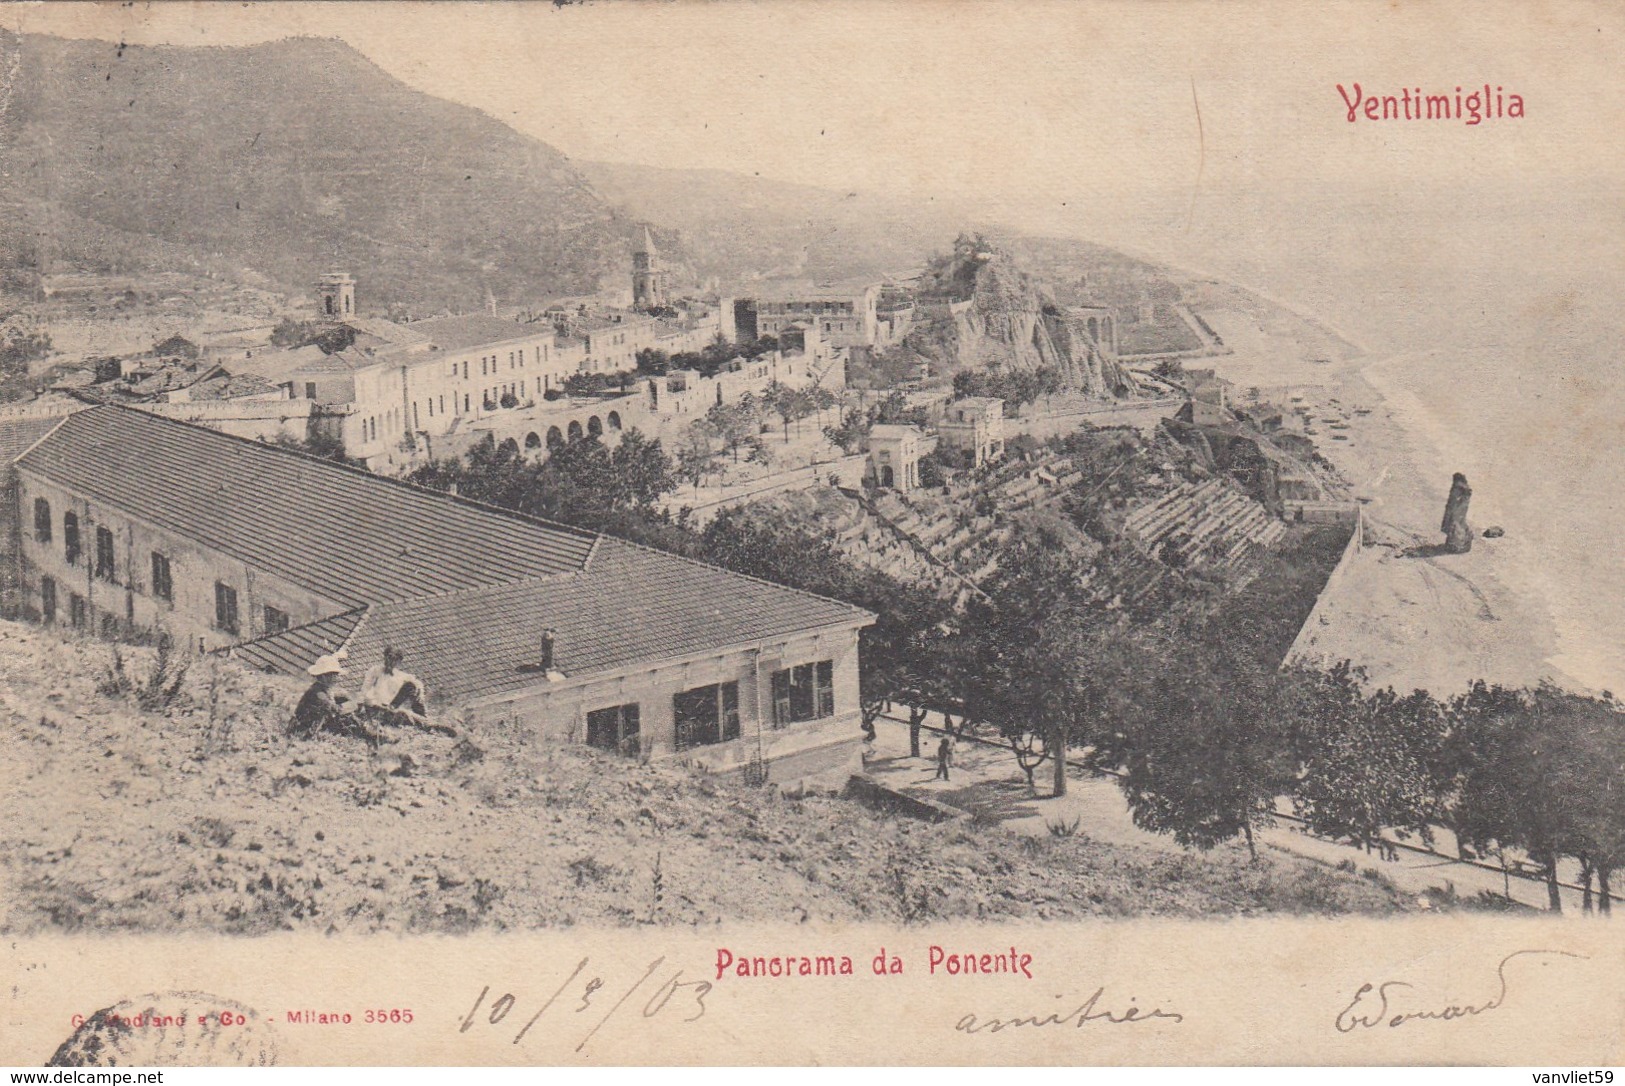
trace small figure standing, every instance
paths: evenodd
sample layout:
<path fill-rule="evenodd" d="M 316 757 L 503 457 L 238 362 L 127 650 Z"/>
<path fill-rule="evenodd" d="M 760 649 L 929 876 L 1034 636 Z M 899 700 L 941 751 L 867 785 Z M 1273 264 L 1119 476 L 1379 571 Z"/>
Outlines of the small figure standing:
<path fill-rule="evenodd" d="M 1447 553 L 1456 554 L 1468 553 L 1472 546 L 1472 530 L 1466 521 L 1472 492 L 1464 473 L 1454 473 L 1451 489 L 1447 501 L 1441 528 L 1446 537 L 1444 549 Z"/>
<path fill-rule="evenodd" d="M 951 738 L 945 733 L 940 740 L 936 751 L 937 770 L 934 778 L 946 781 L 950 779 L 949 772 L 952 763 L 953 745 Z"/>

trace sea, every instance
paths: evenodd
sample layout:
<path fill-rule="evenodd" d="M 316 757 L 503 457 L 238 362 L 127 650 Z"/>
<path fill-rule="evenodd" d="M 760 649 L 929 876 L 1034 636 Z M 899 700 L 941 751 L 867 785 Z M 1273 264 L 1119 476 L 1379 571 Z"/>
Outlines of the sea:
<path fill-rule="evenodd" d="M 1169 230 L 1148 247 L 1173 262 L 1229 278 L 1319 318 L 1364 348 L 1363 375 L 1385 398 L 1424 456 L 1431 449 L 1442 469 L 1441 499 L 1452 471 L 1464 471 L 1473 485 L 1472 524 L 1503 526 L 1518 560 L 1507 581 L 1544 602 L 1557 626 L 1560 647 L 1552 663 L 1579 686 L 1625 694 L 1625 201 L 1610 192 L 1547 191 L 1533 181 L 1528 189 L 1492 194 L 1376 192 L 1362 201 L 1297 199 L 1227 215 L 1224 222 L 1183 236 Z"/>

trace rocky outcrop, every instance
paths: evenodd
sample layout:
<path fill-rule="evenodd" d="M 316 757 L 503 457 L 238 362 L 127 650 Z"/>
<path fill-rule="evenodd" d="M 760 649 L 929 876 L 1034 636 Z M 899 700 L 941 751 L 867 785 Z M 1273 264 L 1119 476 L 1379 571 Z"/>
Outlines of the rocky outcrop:
<path fill-rule="evenodd" d="M 1467 514 L 1472 492 L 1465 475 L 1459 472 L 1454 475 L 1440 530 L 1447 536 L 1443 547 L 1447 553 L 1459 554 L 1470 552 L 1474 533 L 1467 522 Z"/>
<path fill-rule="evenodd" d="M 1067 314 L 1043 285 L 1013 265 L 1004 253 L 983 249 L 959 251 L 931 276 L 937 283 L 952 284 L 960 297 L 950 302 L 922 298 L 922 324 L 910 338 L 909 346 L 947 369 L 982 368 L 994 364 L 1008 370 L 1031 370 L 1050 366 L 1061 373 L 1066 386 L 1103 399 L 1124 395 L 1133 389 L 1132 379 L 1114 357 L 1101 349 L 1082 322 Z"/>

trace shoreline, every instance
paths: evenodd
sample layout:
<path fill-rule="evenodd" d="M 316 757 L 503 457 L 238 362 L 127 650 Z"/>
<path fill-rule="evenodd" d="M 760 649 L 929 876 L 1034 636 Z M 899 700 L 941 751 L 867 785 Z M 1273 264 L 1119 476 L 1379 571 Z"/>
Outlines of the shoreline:
<path fill-rule="evenodd" d="M 1371 682 L 1405 692 L 1419 687 L 1447 700 L 1478 680 L 1521 687 L 1547 679 L 1580 690 L 1588 688 L 1555 665 L 1562 643 L 1555 615 L 1535 578 L 1523 575 L 1528 543 L 1512 535 L 1486 540 L 1482 528 L 1500 521 L 1494 502 L 1476 496 L 1469 516 L 1474 528 L 1473 549 L 1465 555 L 1408 556 L 1408 549 L 1442 542 L 1439 527 L 1457 454 L 1421 405 L 1384 378 L 1383 368 L 1397 359 L 1427 354 L 1376 355 L 1351 340 L 1352 355 L 1334 363 L 1318 363 L 1305 356 L 1304 345 L 1262 328 L 1254 316 L 1236 310 L 1204 314 L 1227 327 L 1224 337 L 1235 353 L 1212 361 L 1216 371 L 1241 387 L 1288 389 L 1313 413 L 1316 446 L 1366 512 L 1367 546 L 1350 560 L 1305 639 L 1308 657 L 1330 664 L 1346 658 L 1365 669 Z"/>

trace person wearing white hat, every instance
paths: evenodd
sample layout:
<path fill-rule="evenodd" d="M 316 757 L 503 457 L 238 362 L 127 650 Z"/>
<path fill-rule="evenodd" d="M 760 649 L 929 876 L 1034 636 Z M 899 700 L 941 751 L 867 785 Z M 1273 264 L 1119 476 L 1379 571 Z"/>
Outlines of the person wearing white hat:
<path fill-rule="evenodd" d="M 337 682 L 343 672 L 342 652 L 321 656 L 306 669 L 314 680 L 295 708 L 288 732 L 295 737 L 309 738 L 325 732 L 360 738 L 376 746 L 383 741 L 383 737 L 368 726 L 344 706 L 345 697 L 336 691 Z"/>

